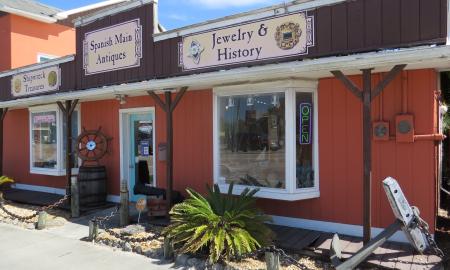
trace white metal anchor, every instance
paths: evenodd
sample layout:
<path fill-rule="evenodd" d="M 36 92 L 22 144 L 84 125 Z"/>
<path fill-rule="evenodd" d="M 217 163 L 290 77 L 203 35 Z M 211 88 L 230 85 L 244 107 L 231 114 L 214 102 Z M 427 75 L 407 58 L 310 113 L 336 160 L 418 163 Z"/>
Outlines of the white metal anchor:
<path fill-rule="evenodd" d="M 415 207 L 411 207 L 403 193 L 397 181 L 393 177 L 388 177 L 383 182 L 383 186 L 396 219 L 394 223 L 393 223 L 354 255 L 343 263 L 342 258 L 339 236 L 335 234 L 332 241 L 330 250 L 331 254 L 330 258 L 336 269 L 353 269 L 373 253 L 376 249 L 382 245 L 394 234 L 401 228 L 404 232 L 411 244 L 419 253 L 423 253 L 429 244 L 421 228 L 421 220 L 419 210 Z"/>

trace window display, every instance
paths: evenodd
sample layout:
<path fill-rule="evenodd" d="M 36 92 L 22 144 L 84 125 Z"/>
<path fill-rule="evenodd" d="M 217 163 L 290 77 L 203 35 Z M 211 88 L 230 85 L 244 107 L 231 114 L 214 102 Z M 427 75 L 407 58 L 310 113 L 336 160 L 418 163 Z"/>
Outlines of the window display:
<path fill-rule="evenodd" d="M 57 144 L 58 140 L 57 131 L 57 115 L 56 111 L 51 111 L 47 112 L 40 112 L 31 114 L 32 127 L 32 166 L 36 168 L 40 168 L 57 169 L 57 161 L 58 157 L 57 152 L 58 149 Z"/>
<path fill-rule="evenodd" d="M 220 178 L 222 182 L 229 183 L 233 182 L 237 184 L 273 188 L 285 188 L 285 110 L 285 102 L 284 93 L 275 93 L 271 94 L 257 94 L 249 96 L 232 96 L 219 98 L 220 138 Z"/>
<path fill-rule="evenodd" d="M 254 86 L 248 88 L 241 86 L 226 86 L 215 89 L 215 112 L 214 179 L 225 192 L 231 182 L 237 186 L 236 194 L 248 187 L 257 187 L 260 191 L 255 195 L 264 198 L 271 198 L 285 200 L 298 200 L 318 197 L 320 193 L 318 182 L 317 114 L 316 110 L 317 104 L 314 85 L 302 88 L 289 87 L 283 88 L 277 87 L 277 83 L 265 83 L 259 85 L 261 90 Z M 285 82 L 290 86 L 296 82 Z"/>

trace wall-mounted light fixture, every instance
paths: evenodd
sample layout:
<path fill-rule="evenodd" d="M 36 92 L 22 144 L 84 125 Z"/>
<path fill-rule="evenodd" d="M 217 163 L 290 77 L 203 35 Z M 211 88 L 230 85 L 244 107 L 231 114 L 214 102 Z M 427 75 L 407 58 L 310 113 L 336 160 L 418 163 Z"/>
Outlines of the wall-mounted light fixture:
<path fill-rule="evenodd" d="M 115 99 L 119 101 L 120 105 L 122 105 L 126 104 L 127 100 L 125 99 L 129 96 L 128 95 L 118 94 L 114 97 L 117 98 Z"/>

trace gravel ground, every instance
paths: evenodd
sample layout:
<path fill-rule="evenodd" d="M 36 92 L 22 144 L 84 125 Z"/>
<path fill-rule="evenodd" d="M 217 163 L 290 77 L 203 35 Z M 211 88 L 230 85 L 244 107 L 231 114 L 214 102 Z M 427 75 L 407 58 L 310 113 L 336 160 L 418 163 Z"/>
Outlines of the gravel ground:
<path fill-rule="evenodd" d="M 125 242 L 103 231 L 102 230 L 95 241 L 96 243 L 125 251 L 137 253 L 155 259 L 162 259 L 163 255 L 163 238 L 161 237 L 150 242 L 136 243 L 131 243 Z M 227 262 L 225 269 L 240 269 L 257 270 L 266 268 L 263 256 L 261 259 L 253 258 L 248 258 L 238 262 L 237 261 Z M 301 256 L 294 254 L 288 254 L 309 269 L 313 270 L 320 269 L 333 269 L 331 265 L 327 263 L 307 257 Z M 205 258 L 197 258 L 184 255 L 177 257 L 177 264 L 182 265 L 190 269 L 205 269 Z M 150 228 L 146 228 L 146 232 L 135 234 L 130 237 L 139 239 L 155 235 L 151 232 L 161 232 L 162 228 L 154 226 Z M 282 259 L 281 258 L 282 270 L 298 270 L 297 267 Z M 120 233 L 122 229 L 113 229 L 113 232 Z"/>
<path fill-rule="evenodd" d="M 70 213 L 62 210 L 56 209 L 47 210 L 47 220 L 46 227 L 52 227 L 63 226 L 67 222 L 70 217 Z M 9 202 L 5 204 L 5 208 L 9 211 L 17 215 L 22 216 L 29 216 L 35 213 L 40 207 L 29 205 Z M 25 222 L 19 220 L 15 218 L 10 216 L 2 210 L 0 208 L 0 222 L 14 225 L 29 229 L 35 229 L 35 224 L 38 220 L 37 216 Z"/>

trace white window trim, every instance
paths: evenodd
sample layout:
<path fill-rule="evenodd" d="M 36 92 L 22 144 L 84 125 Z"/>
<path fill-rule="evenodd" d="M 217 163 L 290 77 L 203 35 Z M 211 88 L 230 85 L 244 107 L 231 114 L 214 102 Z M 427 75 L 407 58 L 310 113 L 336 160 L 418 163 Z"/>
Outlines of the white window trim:
<path fill-rule="evenodd" d="M 31 174 L 35 174 L 55 176 L 66 176 L 66 170 L 64 169 L 64 165 L 65 159 L 63 153 L 63 132 L 62 128 L 63 120 L 63 115 L 60 109 L 56 104 L 48 105 L 33 107 L 29 107 L 29 166 Z M 57 127 L 57 166 L 55 169 L 41 168 L 33 167 L 33 163 L 32 159 L 33 153 L 32 141 L 33 137 L 32 130 L 33 130 L 32 121 L 32 114 L 42 112 L 50 112 L 52 111 L 56 111 Z M 78 115 L 78 133 L 80 133 L 81 125 L 81 114 L 79 104 L 75 109 L 75 111 Z"/>
<path fill-rule="evenodd" d="M 229 184 L 219 184 L 219 144 L 218 98 L 222 96 L 269 93 L 281 92 L 285 93 L 285 118 L 286 158 L 285 189 L 280 189 L 263 187 L 259 187 L 260 190 L 256 193 L 255 197 L 290 201 L 310 199 L 320 197 L 318 135 L 318 114 L 317 81 L 297 80 L 288 80 L 238 85 L 217 87 L 213 89 L 213 167 L 214 183 L 218 183 L 220 188 L 221 192 L 227 192 Z M 296 189 L 296 149 L 295 145 L 296 135 L 296 103 L 295 96 L 297 92 L 309 92 L 313 94 L 314 109 L 313 124 L 314 129 L 313 134 L 314 178 L 315 186 L 312 188 Z M 235 185 L 233 192 L 236 195 L 240 194 L 244 189 L 250 187 L 243 185 Z"/>

